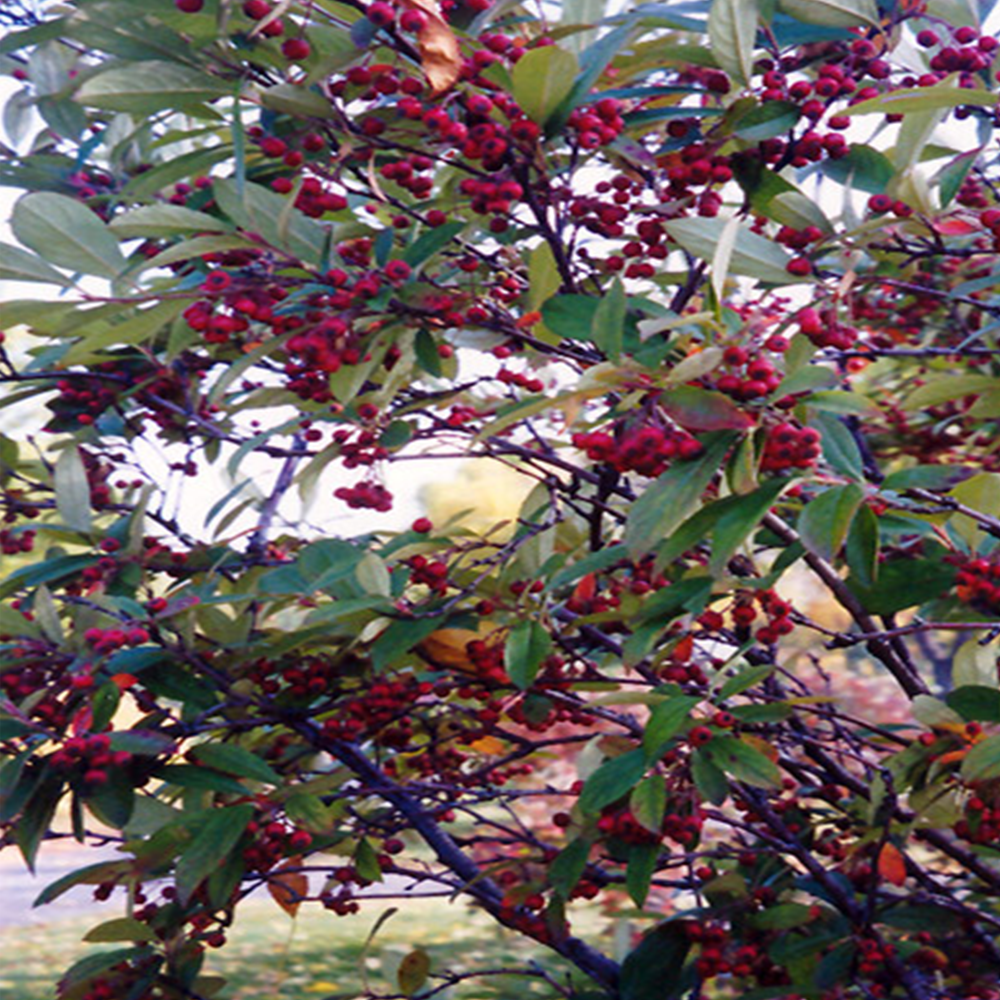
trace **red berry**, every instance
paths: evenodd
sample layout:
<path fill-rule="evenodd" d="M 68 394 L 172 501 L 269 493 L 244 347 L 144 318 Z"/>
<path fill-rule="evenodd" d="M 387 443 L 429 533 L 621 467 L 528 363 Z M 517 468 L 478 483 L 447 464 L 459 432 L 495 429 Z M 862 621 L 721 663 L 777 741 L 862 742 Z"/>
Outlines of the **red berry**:
<path fill-rule="evenodd" d="M 791 259 L 786 266 L 786 271 L 790 274 L 797 277 L 805 277 L 811 274 L 813 269 L 812 264 L 808 258 L 799 256 Z"/>
<path fill-rule="evenodd" d="M 204 4 L 204 0 L 175 0 L 175 6 L 178 11 L 185 13 L 199 13 L 203 8 Z"/>
<path fill-rule="evenodd" d="M 303 38 L 291 38 L 282 43 L 281 50 L 284 56 L 290 61 L 301 61 L 307 59 L 311 52 L 311 48 L 307 40 Z"/>

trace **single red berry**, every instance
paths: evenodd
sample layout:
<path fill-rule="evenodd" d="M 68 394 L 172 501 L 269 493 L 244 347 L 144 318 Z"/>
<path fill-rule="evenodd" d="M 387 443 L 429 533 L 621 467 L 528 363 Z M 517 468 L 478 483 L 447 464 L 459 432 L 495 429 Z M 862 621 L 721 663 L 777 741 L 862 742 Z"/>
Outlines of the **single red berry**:
<path fill-rule="evenodd" d="M 786 266 L 786 271 L 790 274 L 796 277 L 805 277 L 811 274 L 813 269 L 812 264 L 808 258 L 804 257 L 796 257 L 789 260 Z"/>
<path fill-rule="evenodd" d="M 291 38 L 282 43 L 281 50 L 283 55 L 290 61 L 301 61 L 307 59 L 311 52 L 311 48 L 307 40 L 303 38 Z"/>
<path fill-rule="evenodd" d="M 694 747 L 701 747 L 708 743 L 713 737 L 713 732 L 708 726 L 696 726 L 688 733 L 688 741 Z"/>
<path fill-rule="evenodd" d="M 204 4 L 204 0 L 175 0 L 175 6 L 178 11 L 185 13 L 199 13 L 203 8 Z"/>

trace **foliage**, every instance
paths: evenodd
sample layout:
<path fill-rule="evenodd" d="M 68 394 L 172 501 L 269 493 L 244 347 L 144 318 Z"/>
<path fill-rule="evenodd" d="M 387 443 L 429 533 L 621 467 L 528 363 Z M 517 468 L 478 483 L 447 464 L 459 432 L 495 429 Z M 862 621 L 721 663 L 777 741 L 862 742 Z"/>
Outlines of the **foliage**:
<path fill-rule="evenodd" d="M 13 566 L 0 586 L 3 835 L 30 867 L 46 837 L 120 846 L 120 859 L 95 863 L 45 889 L 40 904 L 81 883 L 129 901 L 87 936 L 101 945 L 59 979 L 64 1000 L 208 997 L 224 987 L 207 962 L 248 893 L 265 885 L 280 909 L 355 913 L 358 893 L 378 882 L 384 896 L 451 892 L 570 963 L 569 978 L 531 960 L 516 970 L 552 996 L 661 1000 L 677 997 L 996 997 L 1000 825 L 1000 456 L 996 40 L 980 30 L 984 4 L 882 0 L 721 0 L 624 6 L 418 0 L 74 0 L 0 42 L 0 69 L 22 83 L 4 118 L 13 145 L 0 179 L 20 190 L 0 276 L 41 289 L 6 306 L 0 370 L 8 413 L 45 405 L 45 429 L 0 436 L 0 547 Z M 399 531 L 384 470 L 459 454 L 513 468 L 533 486 L 512 523 L 481 532 L 423 517 Z M 447 971 L 415 951 L 400 965 L 397 996 L 431 996 L 489 970 Z M 623 955 L 571 925 L 593 899 L 646 931 Z M 315 524 L 304 510 L 315 500 L 364 513 L 356 535 Z M 387 995 L 362 977 L 351 995 Z"/>

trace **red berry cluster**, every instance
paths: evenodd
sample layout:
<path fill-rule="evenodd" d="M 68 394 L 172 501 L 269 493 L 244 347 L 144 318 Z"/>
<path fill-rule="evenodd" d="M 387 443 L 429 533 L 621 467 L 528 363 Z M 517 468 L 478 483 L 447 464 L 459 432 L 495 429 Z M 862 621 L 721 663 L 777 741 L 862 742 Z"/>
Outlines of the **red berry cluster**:
<path fill-rule="evenodd" d="M 731 976 L 754 979 L 762 986 L 778 986 L 790 982 L 787 972 L 771 960 L 768 955 L 768 942 L 764 940 L 746 940 L 747 934 L 739 935 L 744 940 L 737 946 L 732 932 L 717 925 L 704 925 L 691 922 L 684 925 L 687 938 L 700 947 L 699 956 L 695 961 L 695 968 L 700 976 L 707 979 L 723 976 Z"/>
<path fill-rule="evenodd" d="M 1000 554 L 994 553 L 988 558 L 980 557 L 969 559 L 959 569 L 956 581 L 956 591 L 960 600 L 987 614 L 994 615 L 1000 614 Z"/>
<path fill-rule="evenodd" d="M 334 716 L 325 720 L 322 725 L 323 736 L 329 739 L 349 741 L 362 738 L 373 739 L 383 745 L 406 745 L 412 734 L 412 720 L 408 714 L 418 700 L 431 692 L 434 688 L 430 683 L 419 681 L 411 674 L 395 678 L 384 678 L 371 683 L 364 691 L 342 697 L 337 703 Z"/>
<path fill-rule="evenodd" d="M 392 509 L 393 501 L 393 496 L 382 484 L 366 480 L 350 487 L 338 487 L 333 494 L 337 499 L 343 500 L 351 509 L 371 509 L 381 512 L 386 512 Z"/>
<path fill-rule="evenodd" d="M 621 473 L 636 472 L 649 478 L 662 474 L 673 460 L 687 460 L 698 456 L 703 449 L 701 443 L 689 433 L 679 428 L 652 424 L 640 424 L 628 426 L 617 426 L 613 432 L 599 431 L 573 434 L 572 439 L 574 446 L 584 451 L 590 460 L 607 464 Z"/>
<path fill-rule="evenodd" d="M 87 736 L 68 737 L 49 759 L 50 766 L 65 776 L 73 784 L 92 789 L 105 785 L 109 779 L 109 770 L 127 767 L 134 759 L 128 751 L 111 751 L 111 740 L 107 734 L 101 733 Z"/>
<path fill-rule="evenodd" d="M 748 401 L 769 395 L 777 388 L 783 377 L 771 360 L 754 353 L 741 346 L 733 345 L 723 351 L 723 362 L 727 370 L 721 375 L 714 378 L 714 388 L 740 401 Z M 712 379 L 707 378 L 703 381 L 708 385 L 713 385 Z"/>
<path fill-rule="evenodd" d="M 757 620 L 759 611 L 763 613 L 767 619 L 766 624 L 760 627 L 755 634 L 758 641 L 770 645 L 778 641 L 781 636 L 789 634 L 795 628 L 790 616 L 793 609 L 789 603 L 770 590 L 763 590 L 758 592 L 747 592 L 739 594 L 730 613 L 738 634 L 742 632 L 748 634 L 750 628 Z M 704 625 L 709 615 L 712 625 L 718 624 L 722 616 L 715 612 L 706 612 L 699 619 Z M 755 602 L 759 605 L 759 610 L 753 606 Z"/>
<path fill-rule="evenodd" d="M 697 843 L 704 820 L 699 814 L 681 815 L 668 812 L 664 817 L 660 832 L 651 831 L 637 820 L 629 808 L 612 806 L 603 810 L 597 824 L 599 832 L 607 838 L 638 846 L 658 843 L 665 837 L 685 846 L 692 846 Z"/>
<path fill-rule="evenodd" d="M 543 391 L 545 387 L 544 381 L 522 372 L 517 372 L 502 366 L 494 377 L 504 385 L 520 387 L 529 392 L 539 393 Z"/>
<path fill-rule="evenodd" d="M 965 815 L 952 826 L 956 836 L 973 843 L 980 844 L 995 844 L 1000 837 L 1000 801 L 994 792 L 992 806 L 982 794 L 975 794 L 966 801 L 965 808 Z"/>
<path fill-rule="evenodd" d="M 247 674 L 265 694 L 273 696 L 285 691 L 293 697 L 314 699 L 322 695 L 327 695 L 336 690 L 339 670 L 336 661 L 317 655 L 292 659 L 288 662 L 277 662 L 264 658 L 254 661 Z"/>
<path fill-rule="evenodd" d="M 290 827 L 277 818 L 267 822 L 251 821 L 247 828 L 247 834 L 253 838 L 251 843 L 244 847 L 242 852 L 243 858 L 249 870 L 262 873 L 269 871 L 282 859 L 300 854 L 311 846 L 313 837 L 307 830 Z"/>
<path fill-rule="evenodd" d="M 854 346 L 858 338 L 857 330 L 840 322 L 834 309 L 819 310 L 809 307 L 799 311 L 796 318 L 801 333 L 819 348 L 829 347 L 841 350 L 847 350 Z"/>
<path fill-rule="evenodd" d="M 95 627 L 87 629 L 84 633 L 84 640 L 91 645 L 95 653 L 101 655 L 116 651 L 121 648 L 141 645 L 149 641 L 150 637 L 149 632 L 141 626 L 134 626 L 127 628 L 114 628 L 106 629 Z"/>
<path fill-rule="evenodd" d="M 815 465 L 821 453 L 821 437 L 818 431 L 813 428 L 801 428 L 789 422 L 783 422 L 768 428 L 760 463 L 761 472 L 779 472 L 795 468 L 809 468 Z"/>
<path fill-rule="evenodd" d="M 410 558 L 407 563 L 410 569 L 410 583 L 427 586 L 435 593 L 445 593 L 449 585 L 448 575 L 449 571 L 447 564 L 440 560 L 431 560 L 420 553 Z"/>

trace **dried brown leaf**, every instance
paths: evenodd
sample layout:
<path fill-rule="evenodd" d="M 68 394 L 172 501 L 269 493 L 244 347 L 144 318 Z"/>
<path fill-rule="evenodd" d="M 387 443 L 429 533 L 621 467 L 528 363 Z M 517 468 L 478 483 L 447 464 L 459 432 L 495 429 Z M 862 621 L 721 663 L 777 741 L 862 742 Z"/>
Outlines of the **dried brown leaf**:
<path fill-rule="evenodd" d="M 433 95 L 439 95 L 452 87 L 458 80 L 461 74 L 462 60 L 458 39 L 442 15 L 437 0 L 401 0 L 401 7 L 421 11 L 426 16 L 426 25 L 418 32 L 417 39 L 423 68 Z"/>

